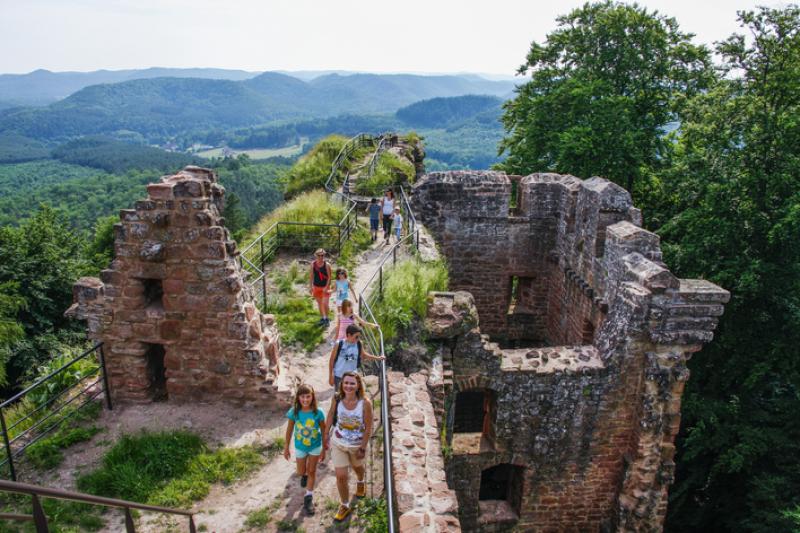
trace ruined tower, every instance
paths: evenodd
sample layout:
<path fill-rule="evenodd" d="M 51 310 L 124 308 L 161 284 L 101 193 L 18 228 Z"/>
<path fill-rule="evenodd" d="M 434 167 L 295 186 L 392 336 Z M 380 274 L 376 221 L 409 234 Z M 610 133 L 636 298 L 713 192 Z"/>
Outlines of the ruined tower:
<path fill-rule="evenodd" d="M 188 167 L 147 187 L 148 199 L 135 203 L 135 208 L 121 211 L 119 223 L 115 225 L 115 258 L 108 269 L 101 271 L 101 278 L 82 278 L 74 286 L 74 303 L 66 314 L 87 320 L 90 338 L 102 342 L 109 375 L 111 395 L 118 400 L 144 402 L 165 399 L 170 401 L 225 400 L 243 404 L 283 406 L 287 401 L 286 395 L 278 391 L 278 337 L 273 318 L 258 311 L 237 260 L 238 253 L 221 217 L 224 192 L 212 170 L 196 167 Z"/>
<path fill-rule="evenodd" d="M 641 215 L 626 190 L 604 179 L 545 174 L 512 177 L 500 172 L 448 172 L 428 174 L 414 186 L 412 202 L 417 216 L 435 238 L 449 265 L 452 292 L 432 296 L 426 321 L 429 340 L 438 341 L 444 368 L 442 384 L 431 388 L 433 404 L 442 406 L 448 484 L 457 493 L 461 526 L 464 531 L 652 531 L 663 528 L 669 486 L 673 479 L 674 440 L 679 428 L 681 397 L 689 373 L 685 362 L 710 339 L 730 293 L 707 281 L 678 279 L 663 264 L 658 236 L 641 228 Z"/>

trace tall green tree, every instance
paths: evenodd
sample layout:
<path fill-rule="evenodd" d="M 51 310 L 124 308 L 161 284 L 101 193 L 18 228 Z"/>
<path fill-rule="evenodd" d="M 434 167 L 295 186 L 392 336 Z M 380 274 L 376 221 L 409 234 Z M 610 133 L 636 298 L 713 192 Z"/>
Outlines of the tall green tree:
<path fill-rule="evenodd" d="M 685 107 L 673 167 L 663 181 L 672 218 L 661 230 L 667 263 L 683 277 L 706 277 L 729 289 L 733 295 L 717 330 L 717 339 L 690 361 L 691 376 L 684 396 L 683 421 L 677 458 L 677 480 L 672 490 L 667 527 L 672 531 L 789 531 L 800 505 L 800 226 L 800 13 L 796 5 L 781 10 L 764 8 L 738 15 L 751 36 L 735 35 L 717 46 L 725 76 L 713 89 L 697 96 Z"/>
<path fill-rule="evenodd" d="M 86 258 L 86 243 L 82 237 L 70 230 L 65 218 L 49 207 L 42 206 L 35 216 L 17 228 L 9 227 L 0 227 L 0 289 L 3 299 L 13 304 L 13 311 L 5 310 L 7 320 L 22 327 L 25 335 L 22 339 L 17 335 L 7 348 L 10 353 L 6 368 L 10 384 L 15 384 L 54 352 L 60 350 L 65 342 L 72 342 L 83 337 L 83 328 L 62 316 L 72 301 L 72 284 L 78 277 L 98 271 L 91 261 Z"/>
<path fill-rule="evenodd" d="M 519 74 L 529 74 L 532 79 L 519 88 L 517 97 L 506 103 L 503 121 L 507 134 L 499 147 L 508 157 L 500 166 L 509 173 L 524 174 L 537 171 L 554 171 L 586 177 L 600 175 L 620 184 L 633 192 L 638 180 L 650 169 L 658 166 L 668 145 L 664 135 L 684 97 L 705 88 L 713 77 L 708 49 L 691 43 L 692 35 L 680 32 L 676 20 L 637 6 L 608 1 L 585 5 L 557 19 L 558 29 L 547 35 L 544 44 L 533 43 Z"/>

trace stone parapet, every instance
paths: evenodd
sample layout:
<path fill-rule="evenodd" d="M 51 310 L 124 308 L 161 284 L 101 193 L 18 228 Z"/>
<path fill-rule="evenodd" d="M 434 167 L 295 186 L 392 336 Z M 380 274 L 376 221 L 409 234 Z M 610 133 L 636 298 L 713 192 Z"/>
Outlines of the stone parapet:
<path fill-rule="evenodd" d="M 407 378 L 400 372 L 391 372 L 388 377 L 390 385 L 390 413 L 392 432 L 392 455 L 397 511 L 399 518 L 399 530 L 404 533 L 429 532 L 460 532 L 456 495 L 447 485 L 437 420 L 427 387 L 427 377 L 422 374 L 413 374 Z"/>

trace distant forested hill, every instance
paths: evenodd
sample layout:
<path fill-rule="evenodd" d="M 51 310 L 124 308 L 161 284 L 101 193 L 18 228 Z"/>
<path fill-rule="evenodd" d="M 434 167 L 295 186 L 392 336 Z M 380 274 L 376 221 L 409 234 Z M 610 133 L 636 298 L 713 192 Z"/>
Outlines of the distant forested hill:
<path fill-rule="evenodd" d="M 172 78 L 144 79 L 115 84 L 91 86 L 45 108 L 28 108 L 6 113 L 0 120 L 0 130 L 12 131 L 38 139 L 61 139 L 82 135 L 105 134 L 125 130 L 137 132 L 148 138 L 171 136 L 186 130 L 218 126 L 235 127 L 272 120 L 298 113 L 298 109 L 291 102 L 281 107 L 271 106 L 263 95 L 238 82 L 218 80 Z"/>
<path fill-rule="evenodd" d="M 269 72 L 244 81 L 178 78 L 144 79 L 87 87 L 60 101 L 43 108 L 6 109 L 0 113 L 0 131 L 9 131 L 40 140 L 63 140 L 84 135 L 134 133 L 151 142 L 161 142 L 187 132 L 240 128 L 291 118 L 295 119 L 328 117 L 341 114 L 392 113 L 400 107 L 422 99 L 440 96 L 454 96 L 472 93 L 508 94 L 513 86 L 512 82 L 491 81 L 472 76 L 429 76 L 360 74 L 344 76 L 335 74 L 319 77 L 309 82 L 273 72 Z"/>
<path fill-rule="evenodd" d="M 203 164 L 203 159 L 180 153 L 169 152 L 153 147 L 122 142 L 103 137 L 85 137 L 65 143 L 53 150 L 52 157 L 64 162 L 103 170 L 114 173 L 123 172 L 130 170 L 158 170 L 166 172 L 181 168 L 190 164 Z"/>
<path fill-rule="evenodd" d="M 409 125 L 416 128 L 446 128 L 482 114 L 493 115 L 497 122 L 502 112 L 501 108 L 503 100 L 495 96 L 483 95 L 466 95 L 457 97 L 443 98 L 436 98 L 420 101 L 400 109 L 396 113 L 397 118 Z"/>

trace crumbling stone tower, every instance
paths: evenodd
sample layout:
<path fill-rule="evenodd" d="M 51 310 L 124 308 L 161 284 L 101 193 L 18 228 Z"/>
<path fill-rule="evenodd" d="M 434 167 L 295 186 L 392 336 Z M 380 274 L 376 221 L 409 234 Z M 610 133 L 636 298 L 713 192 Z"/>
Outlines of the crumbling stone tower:
<path fill-rule="evenodd" d="M 278 359 L 278 337 L 273 317 L 259 312 L 244 281 L 245 276 L 236 259 L 238 253 L 221 218 L 224 192 L 212 170 L 196 167 L 188 167 L 147 187 L 148 199 L 136 203 L 135 208 L 120 211 L 120 223 L 115 225 L 115 258 L 109 268 L 101 272 L 101 278 L 82 278 L 74 286 L 74 303 L 66 314 L 88 320 L 90 338 L 102 342 L 109 374 L 111 395 L 118 400 L 145 402 L 167 398 L 171 401 L 226 400 L 244 404 L 276 404 L 280 408 L 289 400 L 277 391 Z"/>
<path fill-rule="evenodd" d="M 450 452 L 446 467 L 449 486 L 456 491 L 463 531 L 660 531 L 674 471 L 674 440 L 679 428 L 681 397 L 689 373 L 685 361 L 710 340 L 730 293 L 707 281 L 678 279 L 663 265 L 658 236 L 641 228 L 641 215 L 626 190 L 600 177 L 586 180 L 555 174 L 534 174 L 524 177 L 495 172 L 449 172 L 428 174 L 415 185 L 412 199 L 416 215 L 434 236 L 449 264 L 451 287 L 458 292 L 433 295 L 426 320 L 429 339 L 439 342 L 444 368 L 442 386 L 432 387 L 433 403 L 444 408 L 443 433 Z"/>

